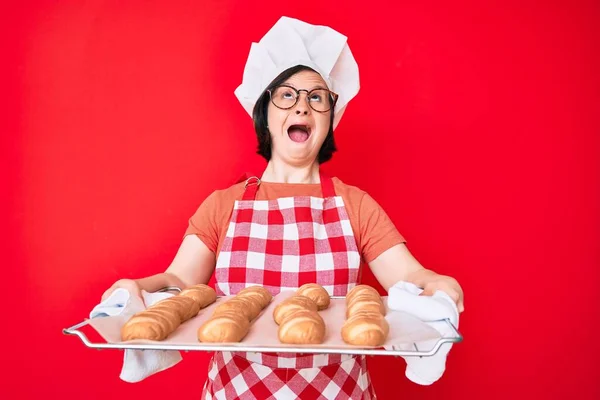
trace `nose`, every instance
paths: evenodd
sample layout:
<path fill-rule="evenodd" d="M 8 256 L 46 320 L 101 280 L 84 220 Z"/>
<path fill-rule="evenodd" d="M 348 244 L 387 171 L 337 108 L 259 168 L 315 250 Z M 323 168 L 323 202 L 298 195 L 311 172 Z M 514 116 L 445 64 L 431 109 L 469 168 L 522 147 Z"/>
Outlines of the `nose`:
<path fill-rule="evenodd" d="M 310 111 L 310 108 L 308 104 L 308 94 L 302 93 L 300 93 L 300 97 L 295 107 L 295 114 L 298 115 L 308 115 Z M 304 100 L 301 98 L 304 97 Z"/>

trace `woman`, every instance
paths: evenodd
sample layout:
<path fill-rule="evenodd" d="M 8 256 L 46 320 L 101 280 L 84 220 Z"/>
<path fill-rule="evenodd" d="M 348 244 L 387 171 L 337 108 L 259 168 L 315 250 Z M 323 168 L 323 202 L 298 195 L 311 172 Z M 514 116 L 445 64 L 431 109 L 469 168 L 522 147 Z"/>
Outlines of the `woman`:
<path fill-rule="evenodd" d="M 335 150 L 333 132 L 348 102 L 358 90 L 357 75 L 344 37 L 329 28 L 317 27 L 283 17 L 261 41 L 266 48 L 250 55 L 242 85 L 235 93 L 247 110 L 251 110 L 259 145 L 259 152 L 269 163 L 259 177 L 252 176 L 226 189 L 213 192 L 192 217 L 180 248 L 171 264 L 164 273 L 138 280 L 119 280 L 104 294 L 103 299 L 119 286 L 136 293 L 143 289 L 149 292 L 168 286 L 184 287 L 208 282 L 214 272 L 218 295 L 232 295 L 249 285 L 262 285 L 274 294 L 312 282 L 320 283 L 331 295 L 343 296 L 359 281 L 361 260 L 368 264 L 377 280 L 386 291 L 398 281 L 411 282 L 423 288 L 426 295 L 441 289 L 454 299 L 459 311 L 463 310 L 461 288 L 455 279 L 425 269 L 410 253 L 403 238 L 381 207 L 364 191 L 323 174 L 319 166 L 329 160 Z M 363 356 L 275 354 L 217 352 L 212 358 L 204 391 L 204 398 L 303 398 L 371 398 L 375 397 Z M 278 68 L 256 68 L 256 61 L 265 53 Z M 278 73 L 264 88 L 251 84 L 273 73 Z M 332 51 L 331 42 L 343 43 Z M 290 47 L 303 54 L 290 54 Z"/>

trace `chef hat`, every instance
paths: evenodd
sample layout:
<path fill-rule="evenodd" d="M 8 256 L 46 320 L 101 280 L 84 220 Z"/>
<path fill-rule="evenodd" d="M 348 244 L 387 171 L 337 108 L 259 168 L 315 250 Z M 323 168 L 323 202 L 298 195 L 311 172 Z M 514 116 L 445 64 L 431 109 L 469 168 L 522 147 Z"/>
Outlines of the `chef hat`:
<path fill-rule="evenodd" d="M 327 84 L 328 88 L 339 95 L 334 112 L 333 129 L 337 126 L 349 102 L 358 92 L 360 87 L 358 66 L 347 43 L 347 37 L 328 27 L 309 24 L 299 20 L 283 16 L 265 35 L 258 43 L 252 43 L 244 71 L 242 84 L 235 90 L 235 94 L 245 110 L 252 116 L 254 105 L 270 83 L 281 73 L 289 68 L 299 65 L 303 65 L 311 68 L 318 72 Z"/>

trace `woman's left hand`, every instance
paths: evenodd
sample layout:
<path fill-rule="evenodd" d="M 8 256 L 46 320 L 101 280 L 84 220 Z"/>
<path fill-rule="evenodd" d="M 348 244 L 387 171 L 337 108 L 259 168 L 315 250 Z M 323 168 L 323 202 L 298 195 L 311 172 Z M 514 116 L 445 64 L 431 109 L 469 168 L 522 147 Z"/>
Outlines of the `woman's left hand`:
<path fill-rule="evenodd" d="M 463 291 L 457 280 L 449 276 L 439 274 L 422 266 L 403 243 L 392 247 L 384 252 L 369 264 L 371 270 L 380 284 L 388 291 L 396 282 L 405 281 L 424 289 L 424 291 L 420 294 L 432 296 L 436 290 L 440 290 L 444 292 L 455 301 L 459 313 L 464 312 L 464 306 Z"/>
<path fill-rule="evenodd" d="M 457 280 L 448 276 L 436 274 L 437 275 L 429 279 L 424 283 L 422 295 L 433 295 L 438 290 L 445 292 L 449 297 L 453 299 L 460 314 L 464 311 L 464 296 L 463 291 Z"/>

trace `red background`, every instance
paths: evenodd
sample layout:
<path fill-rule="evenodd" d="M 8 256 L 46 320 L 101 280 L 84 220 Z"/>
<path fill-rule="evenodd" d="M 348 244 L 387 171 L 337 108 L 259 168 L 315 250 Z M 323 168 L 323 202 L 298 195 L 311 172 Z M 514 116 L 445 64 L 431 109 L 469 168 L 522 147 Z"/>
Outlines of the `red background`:
<path fill-rule="evenodd" d="M 1 12 L 2 63 L 1 146 L 4 221 L 2 253 L 7 304 L 3 326 L 2 398 L 37 398 L 53 395 L 72 398 L 147 397 L 197 398 L 206 375 L 206 355 L 186 353 L 181 364 L 136 385 L 119 381 L 122 352 L 89 350 L 77 338 L 64 336 L 61 330 L 85 318 L 104 290 L 118 278 L 135 278 L 163 271 L 174 255 L 191 214 L 213 189 L 225 187 L 245 169 L 260 172 L 265 165 L 257 155 L 251 121 L 233 95 L 241 77 L 251 41 L 258 41 L 282 14 L 315 23 L 331 25 L 345 34 L 360 67 L 362 90 L 349 107 L 335 135 L 340 150 L 326 167 L 329 172 L 369 192 L 389 213 L 419 260 L 427 267 L 456 277 L 464 287 L 466 300 L 460 326 L 466 340 L 452 349 L 445 376 L 432 387 L 418 387 L 404 378 L 404 361 L 393 358 L 371 359 L 372 379 L 381 398 L 600 398 L 598 348 L 592 341 L 597 337 L 599 244 L 600 59 L 598 50 L 600 5 L 596 2 L 544 2 L 543 8 L 528 2 L 363 2 L 343 5 L 339 2 L 132 1 L 28 1 Z"/>

